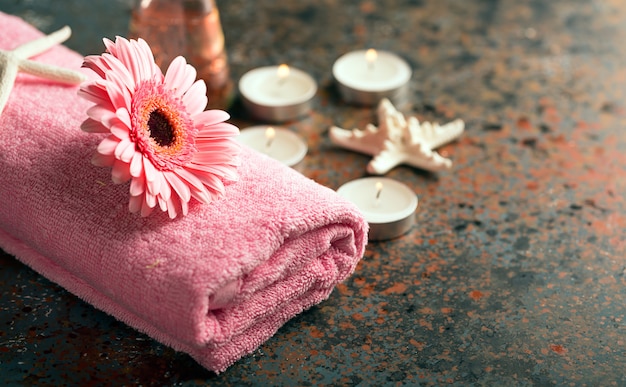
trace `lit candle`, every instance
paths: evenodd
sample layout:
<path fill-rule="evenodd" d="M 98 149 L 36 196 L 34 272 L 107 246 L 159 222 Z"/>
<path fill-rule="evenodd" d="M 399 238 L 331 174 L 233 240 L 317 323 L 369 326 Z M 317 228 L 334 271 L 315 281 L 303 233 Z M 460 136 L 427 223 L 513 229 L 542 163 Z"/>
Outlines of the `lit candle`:
<path fill-rule="evenodd" d="M 246 145 L 279 161 L 288 166 L 295 166 L 301 162 L 305 156 L 308 150 L 306 143 L 295 133 L 285 128 L 268 126 L 254 126 L 248 128 L 242 129 L 237 137 L 238 141 Z"/>
<path fill-rule="evenodd" d="M 246 73 L 239 81 L 239 88 L 243 103 L 246 108 L 254 117 L 272 122 L 282 122 L 298 118 L 308 113 L 311 107 L 310 103 L 317 90 L 317 84 L 310 75 L 298 69 L 283 64 L 279 66 L 270 66 L 254 69 Z"/>
<path fill-rule="evenodd" d="M 346 102 L 363 105 L 376 105 L 382 98 L 387 98 L 396 103 L 402 102 L 406 97 L 408 86 L 412 73 L 411 69 L 407 62 L 393 53 L 370 49 L 354 51 L 343 55 L 334 63 L 332 71 L 342 97 Z"/>
<path fill-rule="evenodd" d="M 373 70 L 375 67 L 375 63 L 377 59 L 378 55 L 377 51 L 374 49 L 368 49 L 365 54 L 366 59 L 368 66 L 368 72 Z"/>
<path fill-rule="evenodd" d="M 374 177 L 369 177 L 351 181 L 343 185 L 337 190 L 338 194 L 354 203 L 362 212 L 370 227 L 369 240 L 385 240 L 397 237 L 407 232 L 414 223 L 414 216 L 418 203 L 418 199 L 416 195 L 408 186 L 393 179 Z"/>

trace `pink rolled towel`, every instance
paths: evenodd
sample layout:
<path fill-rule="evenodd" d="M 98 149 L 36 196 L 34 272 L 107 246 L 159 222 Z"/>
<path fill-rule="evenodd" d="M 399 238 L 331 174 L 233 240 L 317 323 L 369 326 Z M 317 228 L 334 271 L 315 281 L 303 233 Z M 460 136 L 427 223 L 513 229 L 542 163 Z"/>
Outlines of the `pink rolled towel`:
<path fill-rule="evenodd" d="M 356 208 L 333 191 L 246 147 L 242 151 L 238 182 L 228 185 L 224 199 L 206 205 L 196 202 L 190 205 L 189 214 L 172 220 L 161 211 L 144 218 L 128 212 L 128 184 L 112 185 L 110 169 L 92 166 L 90 159 L 102 136 L 82 132 L 79 127 L 92 103 L 77 97 L 77 88 L 19 74 L 0 121 L 0 247 L 51 280 L 58 283 L 84 300 L 165 344 L 188 353 L 206 368 L 220 372 L 269 338 L 290 318 L 327 298 L 336 284 L 350 275 L 363 254 L 366 242 L 367 225 Z M 0 13 L 0 49 L 7 50 L 43 35 L 19 18 Z M 83 57 L 61 45 L 33 59 L 42 62 L 74 69 L 80 69 Z"/>

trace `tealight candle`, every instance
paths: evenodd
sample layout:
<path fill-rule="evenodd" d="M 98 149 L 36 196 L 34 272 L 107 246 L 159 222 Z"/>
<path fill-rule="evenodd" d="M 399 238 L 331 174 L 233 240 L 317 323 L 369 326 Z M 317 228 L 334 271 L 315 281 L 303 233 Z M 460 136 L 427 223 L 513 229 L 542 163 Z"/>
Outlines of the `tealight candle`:
<path fill-rule="evenodd" d="M 351 181 L 343 185 L 337 190 L 338 194 L 354 203 L 362 212 L 370 227 L 369 240 L 385 240 L 397 237 L 407 232 L 414 223 L 414 216 L 418 203 L 418 199 L 416 195 L 408 186 L 395 180 L 387 178 L 370 177 Z"/>
<path fill-rule="evenodd" d="M 369 49 L 350 52 L 342 56 L 334 63 L 332 71 L 334 77 L 338 84 L 340 93 L 345 102 L 369 106 L 378 104 L 381 99 L 387 98 L 395 103 L 399 103 L 406 99 L 408 84 L 412 74 L 411 68 L 405 60 L 390 52 Z"/>
<path fill-rule="evenodd" d="M 254 117 L 272 122 L 283 122 L 297 118 L 307 114 L 311 109 L 310 103 L 317 90 L 317 84 L 310 75 L 298 69 L 283 65 L 277 66 L 270 66 L 254 69 L 246 73 L 239 81 L 239 89 L 244 106 Z"/>
<path fill-rule="evenodd" d="M 308 148 L 305 142 L 295 133 L 285 128 L 268 126 L 254 126 L 242 130 L 237 138 L 240 142 L 245 144 L 259 152 L 263 153 L 281 162 L 290 167 L 295 166 L 302 161 L 307 152 Z"/>

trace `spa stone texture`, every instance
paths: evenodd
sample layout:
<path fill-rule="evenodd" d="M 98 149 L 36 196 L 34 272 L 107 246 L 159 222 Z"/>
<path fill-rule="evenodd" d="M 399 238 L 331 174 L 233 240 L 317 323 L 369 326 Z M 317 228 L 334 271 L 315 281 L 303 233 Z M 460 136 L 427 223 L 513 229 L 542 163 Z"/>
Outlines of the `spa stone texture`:
<path fill-rule="evenodd" d="M 413 68 L 409 100 L 398 107 L 403 113 L 442 123 L 461 117 L 467 123 L 463 138 L 439 150 L 455 163 L 450 171 L 432 174 L 406 167 L 396 168 L 387 175 L 412 187 L 420 198 L 416 226 L 400 239 L 370 244 L 355 273 L 324 302 L 290 321 L 268 342 L 218 376 L 201 368 L 191 358 L 167 348 L 93 308 L 38 275 L 9 255 L 0 254 L 0 378 L 12 385 L 209 385 L 216 386 L 267 385 L 570 385 L 575 386 L 626 385 L 626 44 L 626 3 L 620 0 L 488 1 L 421 0 L 365 1 L 218 1 L 234 81 L 251 68 L 285 62 L 310 73 L 320 84 L 310 116 L 285 124 L 308 140 L 309 152 L 301 170 L 304 175 L 334 189 L 348 181 L 364 176 L 369 157 L 333 147 L 327 135 L 330 125 L 363 128 L 375 118 L 375 110 L 343 104 L 331 79 L 332 62 L 346 51 L 371 47 L 392 51 L 404 57 Z M 85 55 L 102 52 L 101 36 L 125 35 L 129 17 L 129 1 L 85 2 L 81 0 L 26 2 L 0 0 L 0 10 L 24 17 L 46 33 L 70 23 L 75 33 L 67 45 Z M 261 123 L 248 118 L 239 102 L 230 109 L 235 123 L 243 127 Z"/>

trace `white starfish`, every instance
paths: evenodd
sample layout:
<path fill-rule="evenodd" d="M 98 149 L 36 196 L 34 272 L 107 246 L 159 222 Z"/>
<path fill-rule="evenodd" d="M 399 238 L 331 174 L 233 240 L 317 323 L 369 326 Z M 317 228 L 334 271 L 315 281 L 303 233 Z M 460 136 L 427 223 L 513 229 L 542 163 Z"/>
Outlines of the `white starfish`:
<path fill-rule="evenodd" d="M 377 111 L 379 128 L 369 123 L 364 130 L 347 130 L 334 126 L 330 128 L 330 139 L 336 145 L 362 153 L 374 156 L 367 167 L 367 171 L 372 174 L 384 174 L 396 166 L 402 164 L 406 164 L 430 171 L 435 171 L 452 168 L 452 161 L 439 155 L 434 149 L 454 140 L 460 136 L 464 130 L 464 122 L 459 119 L 453 121 L 443 126 L 426 122 L 421 123 L 414 117 L 410 117 L 407 121 L 401 113 L 397 111 L 388 99 L 383 99 L 379 104 Z"/>
<path fill-rule="evenodd" d="M 87 80 L 85 76 L 79 72 L 30 60 L 28 58 L 41 53 L 47 50 L 55 45 L 63 42 L 71 36 L 71 30 L 67 25 L 59 30 L 51 34 L 24 44 L 10 51 L 0 50 L 0 114 L 1 114 L 8 99 L 18 73 L 23 72 L 44 78 L 70 84 L 77 84 Z"/>

